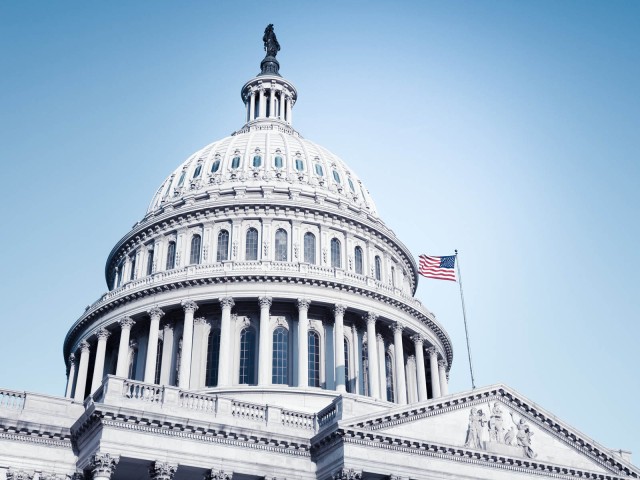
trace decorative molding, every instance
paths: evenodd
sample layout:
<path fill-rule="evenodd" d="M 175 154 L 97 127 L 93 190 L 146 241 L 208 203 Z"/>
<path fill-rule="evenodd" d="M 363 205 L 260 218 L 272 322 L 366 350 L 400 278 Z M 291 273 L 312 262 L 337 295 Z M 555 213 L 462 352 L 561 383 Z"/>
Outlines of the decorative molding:
<path fill-rule="evenodd" d="M 119 461 L 120 457 L 116 455 L 112 455 L 108 453 L 96 452 L 91 458 L 90 462 L 90 466 L 92 473 L 93 477 L 99 476 L 104 477 L 104 476 L 111 477 Z"/>
<path fill-rule="evenodd" d="M 152 480 L 172 480 L 178 467 L 178 465 L 171 464 L 167 462 L 154 461 L 149 468 L 149 475 Z"/>
<path fill-rule="evenodd" d="M 186 299 L 181 302 L 181 306 L 183 307 L 185 313 L 189 313 L 187 312 L 193 313 L 199 308 L 195 301 L 194 301 L 190 299 Z"/>

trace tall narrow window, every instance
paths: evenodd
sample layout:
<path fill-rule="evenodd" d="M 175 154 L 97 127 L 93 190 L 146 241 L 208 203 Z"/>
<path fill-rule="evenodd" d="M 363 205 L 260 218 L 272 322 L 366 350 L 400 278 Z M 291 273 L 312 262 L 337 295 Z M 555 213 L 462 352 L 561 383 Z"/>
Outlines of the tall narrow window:
<path fill-rule="evenodd" d="M 304 262 L 311 264 L 316 264 L 316 238 L 314 234 L 310 232 L 306 232 L 304 236 Z"/>
<path fill-rule="evenodd" d="M 304 164 L 303 160 L 299 159 L 296 159 L 295 162 L 295 166 L 296 170 L 301 171 L 305 170 L 304 169 Z"/>
<path fill-rule="evenodd" d="M 193 177 L 194 179 L 199 177 L 201 173 L 202 168 L 202 164 L 198 164 L 194 172 Z"/>
<path fill-rule="evenodd" d="M 288 384 L 288 331 L 283 327 L 277 327 L 273 333 L 273 343 L 272 374 L 272 384 Z"/>
<path fill-rule="evenodd" d="M 363 263 L 363 252 L 361 247 L 357 246 L 355 249 L 354 255 L 355 259 L 355 272 L 358 274 L 362 275 L 364 270 Z"/>
<path fill-rule="evenodd" d="M 186 171 L 183 171 L 180 176 L 179 181 L 177 186 L 180 187 L 182 187 L 183 186 L 186 174 Z"/>
<path fill-rule="evenodd" d="M 313 387 L 320 387 L 320 338 L 317 332 L 310 330 L 308 333 L 308 386 Z"/>
<path fill-rule="evenodd" d="M 282 229 L 278 229 L 275 234 L 275 261 L 288 261 L 288 245 L 287 232 Z"/>
<path fill-rule="evenodd" d="M 235 156 L 232 160 L 231 167 L 233 169 L 238 169 L 240 165 L 240 160 L 241 160 L 239 156 Z"/>
<path fill-rule="evenodd" d="M 220 160 L 218 159 L 216 159 L 213 163 L 211 167 L 211 173 L 215 173 L 219 170 L 220 164 Z"/>
<path fill-rule="evenodd" d="M 149 249 L 147 255 L 147 266 L 146 271 L 147 275 L 151 275 L 153 272 L 154 253 L 154 249 Z"/>
<path fill-rule="evenodd" d="M 375 276 L 376 280 L 381 281 L 381 260 L 379 256 L 376 256 L 375 259 Z"/>
<path fill-rule="evenodd" d="M 135 380 L 136 371 L 138 360 L 138 347 L 137 342 L 133 341 L 134 342 L 130 342 L 129 353 L 129 359 L 128 378 Z"/>
<path fill-rule="evenodd" d="M 345 360 L 344 365 L 345 383 L 346 393 L 353 393 L 353 390 L 350 378 L 349 345 L 347 340 L 345 337 L 343 341 L 344 347 L 344 358 Z"/>
<path fill-rule="evenodd" d="M 228 260 L 229 240 L 229 232 L 226 230 L 221 230 L 218 235 L 217 242 L 217 250 L 216 261 L 220 262 Z"/>
<path fill-rule="evenodd" d="M 124 267 L 124 263 L 122 262 L 121 261 L 117 268 L 117 283 L 115 287 L 120 287 L 122 284 L 122 280 Z"/>
<path fill-rule="evenodd" d="M 341 268 L 341 242 L 336 238 L 331 239 L 331 266 L 337 268 Z"/>
<path fill-rule="evenodd" d="M 387 352 L 385 356 L 386 381 L 386 393 L 387 401 L 394 402 L 394 380 L 393 363 L 389 352 Z"/>
<path fill-rule="evenodd" d="M 279 155 L 274 158 L 274 164 L 275 168 L 279 168 L 278 169 L 283 167 L 283 158 Z"/>
<path fill-rule="evenodd" d="M 255 384 L 255 332 L 253 328 L 247 327 L 242 330 L 240 338 L 240 361 L 239 384 Z"/>
<path fill-rule="evenodd" d="M 245 257 L 246 261 L 254 261 L 258 259 L 258 233 L 257 229 L 253 228 L 249 228 L 246 234 Z"/>
<path fill-rule="evenodd" d="M 170 270 L 175 268 L 176 254 L 176 244 L 174 241 L 170 241 L 168 245 L 167 251 L 166 264 L 166 270 Z"/>
<path fill-rule="evenodd" d="M 391 266 L 390 277 L 391 275 L 391 283 L 394 288 L 396 286 L 395 271 L 395 267 L 393 266 Z"/>
<path fill-rule="evenodd" d="M 253 167 L 256 168 L 260 167 L 262 163 L 262 159 L 261 156 L 257 155 L 253 157 Z"/>
<path fill-rule="evenodd" d="M 199 264 L 201 256 L 201 236 L 197 234 L 192 236 L 191 244 L 190 257 L 190 264 Z"/>
<path fill-rule="evenodd" d="M 211 330 L 208 336 L 208 341 L 206 365 L 205 380 L 205 385 L 208 387 L 213 387 L 217 386 L 218 380 L 219 351 L 220 349 L 220 330 L 216 328 Z"/>
<path fill-rule="evenodd" d="M 174 376 L 175 377 L 174 386 L 178 386 L 179 384 L 180 369 L 182 360 L 182 336 L 178 341 L 178 345 L 176 355 L 175 367 Z"/>
<path fill-rule="evenodd" d="M 137 255 L 133 254 L 130 258 L 130 276 L 129 280 L 135 280 L 136 276 L 136 263 Z"/>
<path fill-rule="evenodd" d="M 163 341 L 162 339 L 158 339 L 157 353 L 156 357 L 156 361 L 154 381 L 155 384 L 160 384 L 160 378 L 162 361 L 163 347 Z"/>

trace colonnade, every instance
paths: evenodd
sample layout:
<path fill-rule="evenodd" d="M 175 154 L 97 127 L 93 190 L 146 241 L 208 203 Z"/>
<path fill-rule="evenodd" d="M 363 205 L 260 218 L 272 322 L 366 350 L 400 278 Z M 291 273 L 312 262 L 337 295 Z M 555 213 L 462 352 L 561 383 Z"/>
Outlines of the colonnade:
<path fill-rule="evenodd" d="M 383 323 L 376 312 L 368 312 L 362 317 L 366 324 L 366 332 L 363 340 L 367 345 L 367 381 L 366 390 L 369 396 L 387 401 L 387 374 L 392 375 L 395 382 L 394 401 L 400 404 L 426 400 L 428 396 L 424 351 L 426 339 L 420 333 L 412 332 L 399 322 Z M 160 322 L 165 313 L 161 308 L 153 307 L 147 312 L 149 322 L 143 382 L 169 384 L 170 359 L 168 367 L 165 358 L 171 358 L 173 341 L 173 325 L 167 324 L 164 328 L 163 352 L 158 352 L 158 342 L 160 331 Z M 194 336 L 194 322 L 206 323 L 205 319 L 193 319 L 199 307 L 195 301 L 188 299 L 181 302 L 183 313 L 183 331 L 177 385 L 181 389 L 199 388 L 203 385 L 191 385 L 194 337 L 200 346 L 203 340 L 198 338 L 199 329 Z M 232 296 L 218 299 L 221 308 L 217 387 L 232 387 L 233 356 L 232 308 L 236 305 Z M 272 384 L 272 364 L 270 342 L 272 338 L 270 326 L 272 298 L 268 296 L 258 297 L 259 310 L 257 386 L 267 386 Z M 297 351 L 297 377 L 289 383 L 305 388 L 309 385 L 309 347 L 308 341 L 310 326 L 308 315 L 311 300 L 300 298 L 295 302 L 298 310 Z M 337 303 L 332 309 L 333 317 L 333 364 L 335 368 L 335 391 L 342 393 L 347 393 L 346 360 L 342 341 L 345 337 L 344 317 L 348 307 Z M 90 344 L 86 339 L 79 343 L 79 361 L 76 366 L 76 353 L 70 355 L 69 362 L 69 372 L 66 396 L 71 398 L 75 376 L 74 400 L 83 401 L 86 389 L 90 359 Z M 432 399 L 448 394 L 446 364 L 434 346 L 429 346 L 426 350 L 428 356 Z M 128 377 L 131 328 L 136 324 L 132 318 L 126 316 L 119 319 L 120 337 L 117 354 L 116 376 Z M 95 334 L 97 339 L 90 393 L 94 392 L 101 384 L 104 374 L 106 345 L 110 332 L 101 327 Z M 387 372 L 385 366 L 387 351 L 381 329 L 390 326 L 393 333 L 393 371 Z M 414 346 L 412 355 L 405 355 L 405 339 L 410 339 Z M 158 373 L 158 354 L 162 354 L 162 365 Z M 355 324 L 353 336 L 357 338 Z"/>
<path fill-rule="evenodd" d="M 267 87 L 262 86 L 252 89 L 248 95 L 248 100 L 246 101 L 247 111 L 247 121 L 251 121 L 257 118 L 277 118 L 291 125 L 292 121 L 292 111 L 293 99 L 290 93 L 283 88 L 278 90 L 274 84 Z M 278 108 L 275 107 L 277 102 Z"/>

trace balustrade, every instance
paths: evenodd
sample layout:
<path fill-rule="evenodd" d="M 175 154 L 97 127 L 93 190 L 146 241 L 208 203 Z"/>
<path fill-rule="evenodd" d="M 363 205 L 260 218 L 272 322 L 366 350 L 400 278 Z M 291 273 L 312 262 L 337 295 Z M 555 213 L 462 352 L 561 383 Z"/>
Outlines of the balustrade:
<path fill-rule="evenodd" d="M 8 390 L 0 390 L 0 408 L 18 409 L 22 409 L 24 407 L 25 397 L 26 396 L 25 392 L 20 392 Z"/>

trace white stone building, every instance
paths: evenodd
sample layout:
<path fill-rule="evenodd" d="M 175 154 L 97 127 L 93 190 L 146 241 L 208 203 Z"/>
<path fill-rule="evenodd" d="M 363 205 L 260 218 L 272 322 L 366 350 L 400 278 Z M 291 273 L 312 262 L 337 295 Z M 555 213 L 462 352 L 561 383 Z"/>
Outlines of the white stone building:
<path fill-rule="evenodd" d="M 640 477 L 626 452 L 608 450 L 503 384 L 450 394 L 447 377 L 454 356 L 449 336 L 433 315 L 414 296 L 418 280 L 415 259 L 377 215 L 373 199 L 352 170 L 337 156 L 301 136 L 292 126 L 292 112 L 298 96 L 294 85 L 280 76 L 275 37 L 266 32 L 261 73 L 241 87 L 247 122 L 240 130 L 199 150 L 174 170 L 156 192 L 143 219 L 115 245 L 107 260 L 105 274 L 109 291 L 91 305 L 71 327 L 64 342 L 68 377 L 65 398 L 0 389 L 0 479 L 196 479 L 507 479 L 546 478 L 615 480 Z"/>

